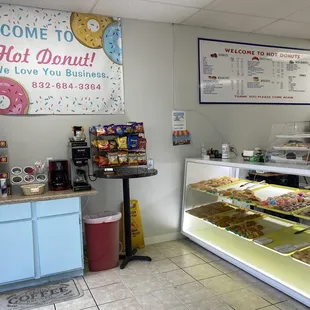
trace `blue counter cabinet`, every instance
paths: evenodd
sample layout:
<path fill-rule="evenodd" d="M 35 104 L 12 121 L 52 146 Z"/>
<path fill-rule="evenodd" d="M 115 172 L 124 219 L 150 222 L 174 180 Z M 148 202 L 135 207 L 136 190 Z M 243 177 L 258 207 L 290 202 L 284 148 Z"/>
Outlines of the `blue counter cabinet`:
<path fill-rule="evenodd" d="M 4 204 L 0 205 L 0 292 L 57 280 L 65 279 L 83 275 L 83 252 L 82 231 L 81 208 L 81 198 L 71 196 L 69 198 L 39 201 L 34 201 L 12 204 Z"/>

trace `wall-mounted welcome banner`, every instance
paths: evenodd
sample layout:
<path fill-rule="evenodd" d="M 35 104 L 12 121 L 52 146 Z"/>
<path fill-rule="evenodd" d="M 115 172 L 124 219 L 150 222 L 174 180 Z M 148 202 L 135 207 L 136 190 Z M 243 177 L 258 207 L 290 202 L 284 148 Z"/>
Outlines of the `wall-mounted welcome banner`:
<path fill-rule="evenodd" d="M 122 61 L 121 28 L 120 21 L 109 17 L 99 15 L 64 12 L 7 5 L 0 5 L 0 114 L 124 114 L 123 78 Z"/>

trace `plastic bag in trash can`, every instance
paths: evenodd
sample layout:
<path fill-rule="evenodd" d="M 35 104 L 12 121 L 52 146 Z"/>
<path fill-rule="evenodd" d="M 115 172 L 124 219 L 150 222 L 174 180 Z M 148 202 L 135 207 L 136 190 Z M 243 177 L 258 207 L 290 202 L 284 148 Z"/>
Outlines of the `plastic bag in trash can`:
<path fill-rule="evenodd" d="M 120 212 L 106 211 L 102 212 L 89 215 L 86 215 L 83 217 L 84 223 L 89 224 L 97 224 L 113 222 L 118 221 L 120 220 L 122 216 Z"/>

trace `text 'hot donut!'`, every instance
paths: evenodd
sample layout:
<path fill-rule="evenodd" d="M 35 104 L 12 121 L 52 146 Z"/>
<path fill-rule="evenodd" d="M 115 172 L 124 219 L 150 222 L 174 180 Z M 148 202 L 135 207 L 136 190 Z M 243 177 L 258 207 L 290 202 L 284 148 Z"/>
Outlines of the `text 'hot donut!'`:
<path fill-rule="evenodd" d="M 46 48 L 47 49 L 42 49 L 37 52 L 36 53 L 35 57 L 37 64 L 61 65 L 74 66 L 88 67 L 92 67 L 96 55 L 94 52 L 90 53 L 86 53 L 82 56 L 76 56 L 62 55 L 54 54 L 50 49 Z M 29 58 L 32 57 L 31 53 L 29 48 L 27 48 L 22 52 L 15 51 L 14 46 L 0 45 L 0 61 L 5 61 L 11 63 L 29 63 Z"/>

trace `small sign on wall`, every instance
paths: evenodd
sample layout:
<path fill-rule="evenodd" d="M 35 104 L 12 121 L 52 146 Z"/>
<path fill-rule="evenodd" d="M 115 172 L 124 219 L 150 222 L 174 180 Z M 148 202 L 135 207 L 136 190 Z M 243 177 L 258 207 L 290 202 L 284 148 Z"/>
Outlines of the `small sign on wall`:
<path fill-rule="evenodd" d="M 184 111 L 173 111 L 172 114 L 172 123 L 173 131 L 180 130 L 186 130 L 186 115 Z"/>
<path fill-rule="evenodd" d="M 121 28 L 121 21 L 110 17 L 91 14 L 84 14 L 7 5 L 0 5 L 0 110 L 0 114 L 124 114 L 124 109 Z"/>
<path fill-rule="evenodd" d="M 173 146 L 190 144 L 190 140 L 191 140 L 190 134 L 188 130 L 186 130 L 186 115 L 185 111 L 173 111 L 172 114 L 172 134 Z"/>

